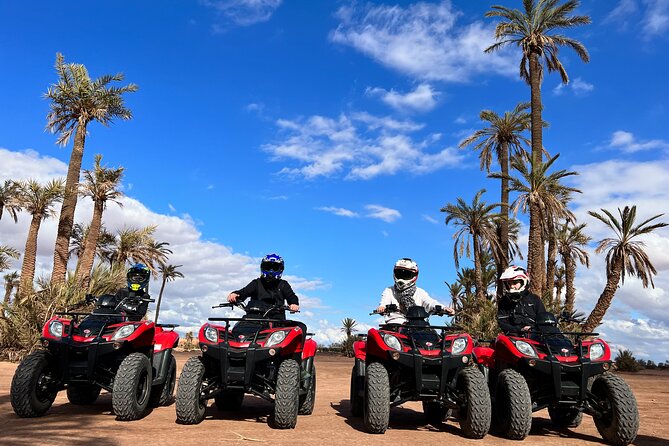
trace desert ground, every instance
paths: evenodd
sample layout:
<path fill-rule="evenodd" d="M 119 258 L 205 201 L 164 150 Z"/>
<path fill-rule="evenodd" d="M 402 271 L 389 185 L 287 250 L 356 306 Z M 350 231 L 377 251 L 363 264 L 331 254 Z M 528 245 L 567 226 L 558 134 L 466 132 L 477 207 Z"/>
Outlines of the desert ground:
<path fill-rule="evenodd" d="M 44 417 L 32 419 L 22 419 L 16 416 L 11 408 L 9 391 L 11 380 L 17 365 L 9 362 L 0 362 L 0 445 L 94 445 L 98 446 L 151 444 L 156 445 L 260 444 L 293 445 L 396 445 L 413 443 L 423 445 L 464 444 L 493 445 L 522 444 L 489 434 L 482 440 L 472 440 L 462 437 L 456 422 L 449 420 L 437 428 L 425 424 L 420 403 L 407 403 L 391 410 L 390 428 L 384 435 L 372 435 L 364 432 L 362 420 L 350 415 L 348 394 L 352 359 L 334 356 L 319 355 L 316 360 L 318 378 L 315 409 L 312 415 L 299 417 L 296 428 L 292 430 L 276 430 L 268 426 L 267 419 L 272 411 L 271 404 L 259 398 L 247 395 L 239 412 L 219 412 L 210 402 L 205 419 L 201 424 L 192 426 L 180 425 L 175 422 L 174 404 L 152 410 L 144 419 L 131 422 L 117 422 L 111 408 L 111 395 L 104 392 L 94 405 L 84 407 L 71 405 L 64 392 L 60 392 L 53 406 Z M 640 430 L 634 445 L 669 445 L 669 373 L 645 371 L 633 374 L 621 374 L 632 388 L 637 398 L 641 420 Z M 581 426 L 575 429 L 554 429 L 545 410 L 534 413 L 532 431 L 522 445 L 578 445 L 603 443 L 590 417 L 585 417 Z M 191 353 L 176 353 L 179 371 Z"/>

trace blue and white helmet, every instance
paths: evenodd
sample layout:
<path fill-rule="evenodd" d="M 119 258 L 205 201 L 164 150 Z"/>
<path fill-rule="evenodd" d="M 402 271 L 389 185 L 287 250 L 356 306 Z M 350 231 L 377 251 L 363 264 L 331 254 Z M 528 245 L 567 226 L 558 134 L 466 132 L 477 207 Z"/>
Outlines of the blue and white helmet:
<path fill-rule="evenodd" d="M 280 279 L 284 270 L 284 261 L 282 257 L 275 253 L 268 254 L 262 259 L 260 267 L 261 271 L 261 277 L 265 279 L 276 280 Z"/>

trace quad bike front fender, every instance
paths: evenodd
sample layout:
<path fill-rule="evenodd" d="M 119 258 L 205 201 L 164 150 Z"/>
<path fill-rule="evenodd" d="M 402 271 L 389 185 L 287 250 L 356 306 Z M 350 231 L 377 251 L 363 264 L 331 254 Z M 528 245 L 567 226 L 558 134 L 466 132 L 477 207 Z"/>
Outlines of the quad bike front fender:
<path fill-rule="evenodd" d="M 317 343 L 312 339 L 307 339 L 304 344 L 303 350 L 302 353 L 302 360 L 304 360 L 308 358 L 312 358 L 315 356 L 317 348 Z"/>
<path fill-rule="evenodd" d="M 179 337 L 178 333 L 172 330 L 164 330 L 160 327 L 157 327 L 155 332 L 153 350 L 155 354 L 170 349 L 177 347 L 179 341 Z"/>

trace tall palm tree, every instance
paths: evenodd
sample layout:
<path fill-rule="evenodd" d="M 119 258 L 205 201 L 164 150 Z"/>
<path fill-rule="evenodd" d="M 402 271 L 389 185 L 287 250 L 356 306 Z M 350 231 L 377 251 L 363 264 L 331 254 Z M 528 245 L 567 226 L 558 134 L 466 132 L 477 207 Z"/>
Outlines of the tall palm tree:
<path fill-rule="evenodd" d="M 458 198 L 456 204 L 448 204 L 439 210 L 446 213 L 445 224 L 453 223 L 458 229 L 453 236 L 455 240 L 453 253 L 456 268 L 459 268 L 459 259 L 463 254 L 469 257 L 473 254 L 477 300 L 481 301 L 485 299 L 485 289 L 483 281 L 483 273 L 482 254 L 484 250 L 500 251 L 500 246 L 497 238 L 495 221 L 497 217 L 494 210 L 499 204 L 488 204 L 480 198 L 485 192 L 485 188 L 475 194 L 471 205 L 467 204 L 462 198 Z"/>
<path fill-rule="evenodd" d="M 76 272 L 76 279 L 81 282 L 84 288 L 87 286 L 96 253 L 98 238 L 100 234 L 102 225 L 102 216 L 108 201 L 116 202 L 120 207 L 123 204 L 118 199 L 123 195 L 118 189 L 123 173 L 124 168 L 105 168 L 100 165 L 102 155 L 96 155 L 93 170 L 84 170 L 84 180 L 80 190 L 81 195 L 91 197 L 94 204 L 93 216 L 89 228 L 84 244 L 83 252 L 79 259 Z"/>
<path fill-rule="evenodd" d="M 555 289 L 555 293 L 554 308 L 561 308 L 561 298 L 562 290 L 565 286 L 566 282 L 565 281 L 565 274 L 566 274 L 564 265 L 559 265 L 556 269 L 555 274 L 555 278 L 553 286 Z"/>
<path fill-rule="evenodd" d="M 8 246 L 0 245 L 0 272 L 10 268 L 11 264 L 10 262 L 10 258 L 17 259 L 20 257 L 20 253 L 15 248 Z"/>
<path fill-rule="evenodd" d="M 74 223 L 74 214 L 77 202 L 78 185 L 88 125 L 95 120 L 106 127 L 116 118 L 127 120 L 132 118 L 132 112 L 124 105 L 123 94 L 137 91 L 138 87 L 132 83 L 122 87 L 109 86 L 113 82 L 121 82 L 125 76 L 121 73 L 113 75 L 104 75 L 94 80 L 91 79 L 85 66 L 81 64 L 70 63 L 65 64 L 63 54 L 57 53 L 55 67 L 58 77 L 58 82 L 50 86 L 44 97 L 51 101 L 50 106 L 51 110 L 47 116 L 47 130 L 58 135 L 57 143 L 62 146 L 66 145 L 74 133 L 74 143 L 69 163 L 64 196 L 60 214 L 55 247 L 52 279 L 55 284 L 64 283 L 67 270 L 69 239 Z"/>
<path fill-rule="evenodd" d="M 5 210 L 14 220 L 16 223 L 18 220 L 18 213 L 21 209 L 20 205 L 17 199 L 20 188 L 19 183 L 12 180 L 5 180 L 3 184 L 0 184 L 0 218 L 1 220 Z"/>
<path fill-rule="evenodd" d="M 5 286 L 5 292 L 3 302 L 5 309 L 9 305 L 11 297 L 13 290 L 19 286 L 19 279 L 20 277 L 18 271 L 14 271 L 11 273 L 9 273 L 4 276 Z"/>
<path fill-rule="evenodd" d="M 601 322 L 612 301 L 619 282 L 624 284 L 625 275 L 635 276 L 640 279 L 644 288 L 650 286 L 654 288 L 652 277 L 657 272 L 643 248 L 644 243 L 636 238 L 668 225 L 662 222 L 651 223 L 665 214 L 658 214 L 635 225 L 636 213 L 636 206 L 625 206 L 622 211 L 618 208 L 619 221 L 609 210 L 601 209 L 604 215 L 590 210 L 588 214 L 597 219 L 613 230 L 615 238 L 605 238 L 599 242 L 595 252 L 600 253 L 607 250 L 606 265 L 607 282 L 603 291 L 583 327 L 583 331 L 589 332 L 595 329 Z"/>
<path fill-rule="evenodd" d="M 445 282 L 452 300 L 452 306 L 456 313 L 462 308 L 462 298 L 464 294 L 464 287 L 460 282 L 456 281 L 452 283 Z"/>
<path fill-rule="evenodd" d="M 572 15 L 579 5 L 578 0 L 569 0 L 560 5 L 558 0 L 523 0 L 524 11 L 497 5 L 491 6 L 492 10 L 485 13 L 485 17 L 495 17 L 503 20 L 496 25 L 495 34 L 496 43 L 485 49 L 486 53 L 494 52 L 508 45 L 514 45 L 520 48 L 523 54 L 520 63 L 520 77 L 530 85 L 531 93 L 531 122 L 532 164 L 538 167 L 542 159 L 543 144 L 542 139 L 542 114 L 541 85 L 543 78 L 543 63 L 549 71 L 558 71 L 564 84 L 568 83 L 569 79 L 567 73 L 558 56 L 560 46 L 566 46 L 574 50 L 585 63 L 589 62 L 589 56 L 585 46 L 580 42 L 555 32 L 591 23 L 589 16 Z"/>
<path fill-rule="evenodd" d="M 25 247 L 23 262 L 20 275 L 21 279 L 17 295 L 21 296 L 32 288 L 35 270 L 38 234 L 42 220 L 56 215 L 54 205 L 63 199 L 64 189 L 64 181 L 61 179 L 56 179 L 42 185 L 33 180 L 29 180 L 21 184 L 21 190 L 19 198 L 21 204 L 24 209 L 32 215 L 32 218 Z"/>
<path fill-rule="evenodd" d="M 84 226 L 78 223 L 74 225 L 70 241 L 69 258 L 75 257 L 80 258 L 83 253 L 85 241 L 91 225 Z M 108 261 L 109 253 L 112 250 L 116 243 L 115 235 L 107 231 L 103 224 L 101 226 L 96 246 L 96 251 L 95 255 L 101 260 Z"/>
<path fill-rule="evenodd" d="M 512 202 L 512 208 L 515 214 L 520 210 L 525 213 L 530 209 L 530 221 L 527 264 L 530 277 L 530 291 L 543 297 L 544 277 L 544 249 L 543 234 L 545 230 L 545 223 L 548 218 L 554 219 L 559 218 L 573 220 L 573 214 L 566 206 L 565 196 L 571 193 L 580 193 L 580 190 L 560 184 L 562 179 L 578 173 L 562 169 L 549 174 L 548 170 L 559 156 L 559 154 L 549 159 L 546 163 L 540 162 L 536 169 L 530 170 L 522 160 L 517 158 L 512 161 L 512 167 L 519 173 L 519 177 L 511 177 L 510 190 L 519 192 L 519 196 Z M 536 209 L 533 214 L 531 208 Z"/>
<path fill-rule="evenodd" d="M 349 338 L 355 330 L 357 323 L 354 319 L 350 318 L 346 318 L 342 320 L 342 326 L 341 330 L 345 333 L 346 337 Z"/>
<path fill-rule="evenodd" d="M 156 308 L 156 312 L 154 322 L 158 323 L 158 319 L 161 303 L 162 297 L 166 282 L 175 280 L 177 278 L 183 278 L 184 274 L 177 270 L 183 265 L 162 265 L 157 269 L 162 277 L 162 282 L 157 302 Z"/>
<path fill-rule="evenodd" d="M 483 110 L 480 114 L 480 120 L 490 124 L 486 127 L 478 130 L 460 143 L 461 148 L 472 145 L 474 150 L 480 151 L 479 157 L 481 170 L 485 169 L 489 173 L 494 153 L 497 162 L 501 169 L 501 177 L 500 221 L 498 234 L 501 256 L 496 262 L 498 277 L 503 270 L 507 268 L 510 256 L 509 251 L 509 158 L 511 153 L 528 159 L 529 155 L 524 147 L 529 145 L 529 141 L 523 134 L 530 126 L 529 102 L 518 104 L 512 112 L 505 112 L 503 117 L 490 110 Z M 497 295 L 501 296 L 501 284 L 498 284 Z"/>
<path fill-rule="evenodd" d="M 592 239 L 583 232 L 586 225 L 585 223 L 574 226 L 566 222 L 559 228 L 557 235 L 557 242 L 558 250 L 564 266 L 565 278 L 565 310 L 570 313 L 574 311 L 575 291 L 574 283 L 576 271 L 576 263 L 579 262 L 589 268 L 589 257 L 587 252 L 584 248 Z"/>

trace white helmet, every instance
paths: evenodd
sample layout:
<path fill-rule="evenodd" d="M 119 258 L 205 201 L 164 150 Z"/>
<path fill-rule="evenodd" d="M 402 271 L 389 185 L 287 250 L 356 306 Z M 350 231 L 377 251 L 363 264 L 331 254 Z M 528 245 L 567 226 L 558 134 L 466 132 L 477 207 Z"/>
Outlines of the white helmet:
<path fill-rule="evenodd" d="M 519 300 L 529 284 L 529 278 L 524 268 L 517 266 L 510 266 L 501 274 L 500 279 L 502 282 L 504 295 L 514 301 Z M 522 285 L 518 288 L 511 287 L 511 284 L 518 281 Z"/>
<path fill-rule="evenodd" d="M 419 272 L 418 265 L 411 258 L 402 258 L 395 263 L 393 273 L 395 285 L 398 291 L 402 291 L 408 288 L 417 281 L 418 273 Z"/>

